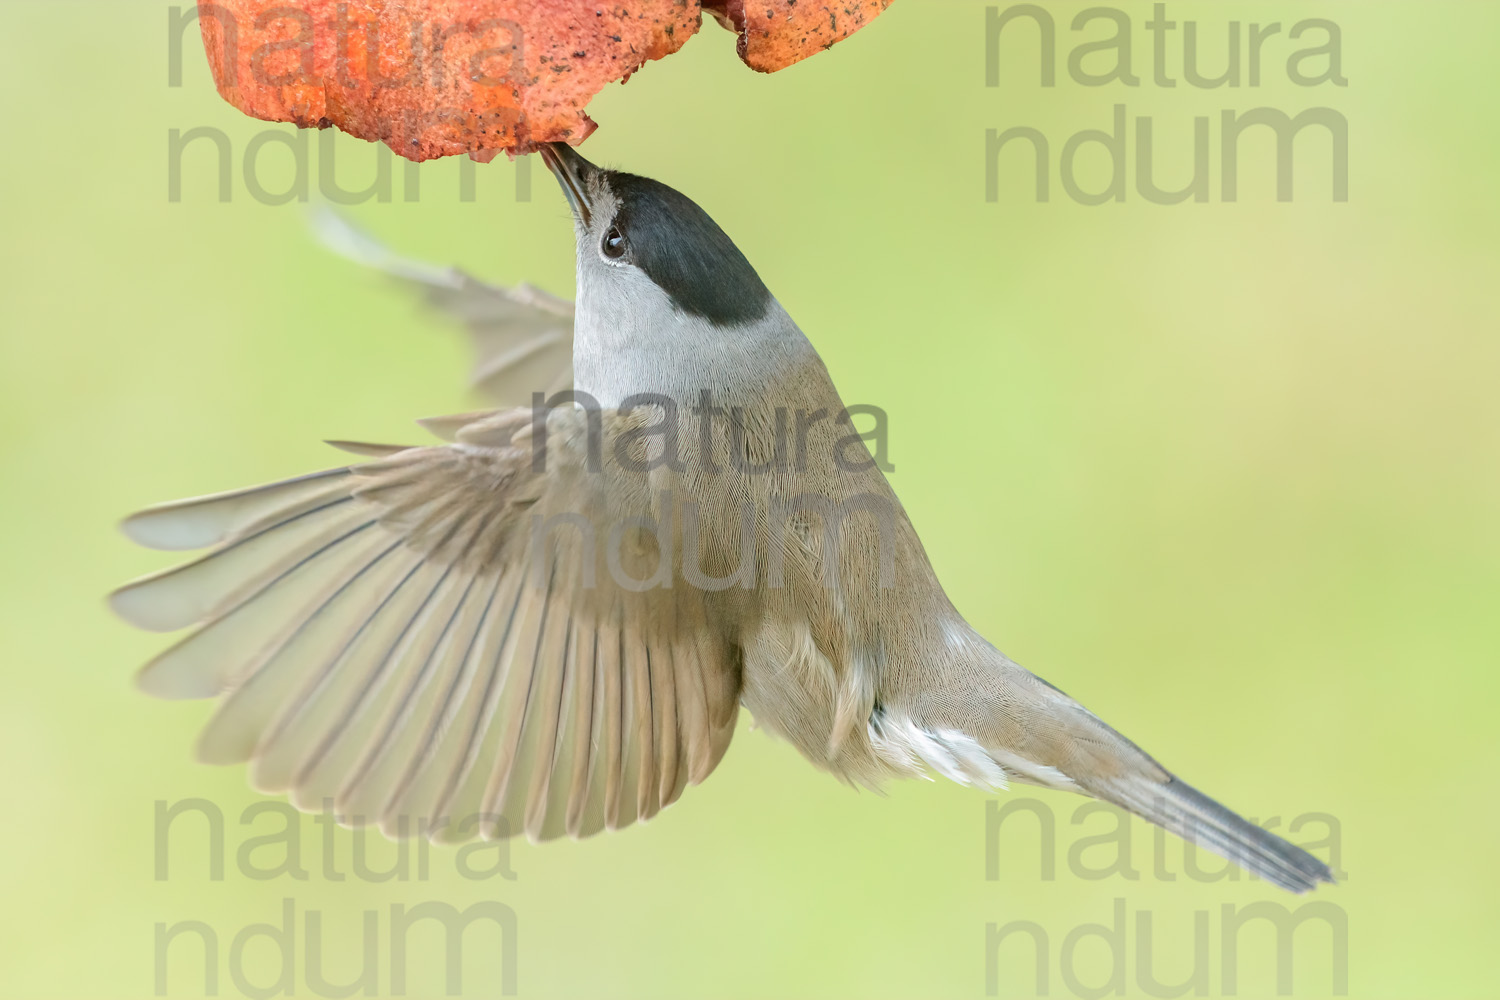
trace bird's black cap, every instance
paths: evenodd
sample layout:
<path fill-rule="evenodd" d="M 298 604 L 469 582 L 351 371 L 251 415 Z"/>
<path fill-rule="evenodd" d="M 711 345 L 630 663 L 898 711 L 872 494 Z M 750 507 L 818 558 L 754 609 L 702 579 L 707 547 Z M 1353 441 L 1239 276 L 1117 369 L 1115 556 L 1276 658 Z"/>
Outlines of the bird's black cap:
<path fill-rule="evenodd" d="M 587 192 L 590 173 L 600 175 L 620 204 L 610 224 L 618 228 L 628 244 L 629 260 L 667 293 L 675 307 L 719 325 L 739 325 L 763 318 L 773 296 L 736 245 L 701 207 L 677 190 L 647 177 L 597 168 L 563 143 L 553 143 L 543 148 L 544 157 L 584 226 L 589 225 L 593 208 Z"/>
<path fill-rule="evenodd" d="M 700 206 L 673 188 L 648 178 L 624 173 L 611 173 L 606 180 L 621 202 L 613 222 L 628 239 L 634 262 L 683 310 L 724 326 L 751 322 L 764 316 L 772 295 L 738 247 Z"/>

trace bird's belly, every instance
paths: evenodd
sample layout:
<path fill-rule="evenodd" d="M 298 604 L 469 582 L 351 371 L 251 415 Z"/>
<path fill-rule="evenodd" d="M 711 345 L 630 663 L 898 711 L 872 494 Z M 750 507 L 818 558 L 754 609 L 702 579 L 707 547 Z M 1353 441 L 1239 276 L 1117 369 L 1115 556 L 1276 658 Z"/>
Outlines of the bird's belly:
<path fill-rule="evenodd" d="M 875 682 L 870 666 L 856 661 L 834 664 L 814 643 L 808 623 L 794 618 L 765 616 L 747 626 L 739 638 L 743 655 L 742 702 L 760 727 L 791 743 L 813 764 L 847 782 L 876 787 L 893 774 L 888 764 L 875 754 L 867 734 Z"/>

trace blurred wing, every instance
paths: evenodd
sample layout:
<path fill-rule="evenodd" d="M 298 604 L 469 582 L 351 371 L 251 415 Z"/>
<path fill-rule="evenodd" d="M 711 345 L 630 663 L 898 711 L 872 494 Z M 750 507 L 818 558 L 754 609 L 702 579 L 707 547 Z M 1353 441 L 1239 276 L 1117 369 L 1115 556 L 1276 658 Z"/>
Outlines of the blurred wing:
<path fill-rule="evenodd" d="M 194 562 L 127 585 L 111 597 L 112 607 L 131 624 L 158 631 L 198 628 L 142 669 L 140 684 L 149 693 L 168 698 L 224 697 L 200 744 L 200 757 L 215 764 L 250 761 L 254 785 L 315 811 L 330 801 L 346 823 L 376 822 L 392 837 L 428 832 L 435 839 L 582 836 L 649 818 L 714 769 L 732 735 L 739 697 L 738 661 L 690 586 L 635 592 L 613 584 L 581 525 L 620 515 L 618 495 L 651 497 L 586 466 L 586 418 L 581 410 L 553 411 L 547 429 L 544 472 L 533 467 L 531 411 L 492 412 L 461 427 L 452 446 L 365 449 L 381 459 L 252 489 L 155 507 L 127 519 L 124 531 L 144 546 L 166 549 L 213 547 Z M 654 547 L 626 538 L 633 580 L 648 579 Z"/>
<path fill-rule="evenodd" d="M 324 207 L 313 215 L 315 233 L 325 246 L 346 258 L 420 287 L 431 305 L 463 322 L 470 332 L 475 356 L 470 382 L 484 396 L 500 406 L 530 405 L 533 391 L 551 393 L 572 388 L 573 304 L 524 284 L 509 289 L 484 283 L 457 269 L 401 258 L 332 210 Z"/>

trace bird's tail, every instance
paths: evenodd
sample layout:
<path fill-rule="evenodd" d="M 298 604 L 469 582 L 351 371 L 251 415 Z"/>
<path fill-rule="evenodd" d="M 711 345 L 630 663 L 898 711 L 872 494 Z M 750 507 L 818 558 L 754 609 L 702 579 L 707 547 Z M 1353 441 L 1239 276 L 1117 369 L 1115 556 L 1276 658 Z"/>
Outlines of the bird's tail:
<path fill-rule="evenodd" d="M 1328 866 L 1307 851 L 1254 824 L 1172 775 L 1164 783 L 1145 776 L 1126 775 L 1088 789 L 1096 796 L 1116 804 L 1200 846 L 1289 891 L 1303 893 L 1334 880 Z"/>
<path fill-rule="evenodd" d="M 1008 681 L 1000 709 L 992 717 L 1008 723 L 982 744 L 1009 746 L 1027 760 L 1048 766 L 1018 773 L 1020 780 L 1081 792 L 1124 808 L 1284 889 L 1301 894 L 1333 880 L 1329 867 L 1305 850 L 1253 824 L 1172 774 L 1139 746 L 1052 685 L 999 655 L 1003 673 Z M 1049 773 L 1064 781 L 1049 780 Z"/>

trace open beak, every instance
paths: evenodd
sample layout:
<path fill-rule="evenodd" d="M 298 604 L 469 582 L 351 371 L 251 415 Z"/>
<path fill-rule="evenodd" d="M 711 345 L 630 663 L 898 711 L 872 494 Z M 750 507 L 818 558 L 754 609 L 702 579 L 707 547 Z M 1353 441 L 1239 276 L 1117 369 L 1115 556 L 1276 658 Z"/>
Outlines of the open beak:
<path fill-rule="evenodd" d="M 576 217 L 586 227 L 591 223 L 591 207 L 585 182 L 589 175 L 598 169 L 574 150 L 570 145 L 562 142 L 549 142 L 541 146 L 539 151 L 544 162 L 558 181 Z"/>

